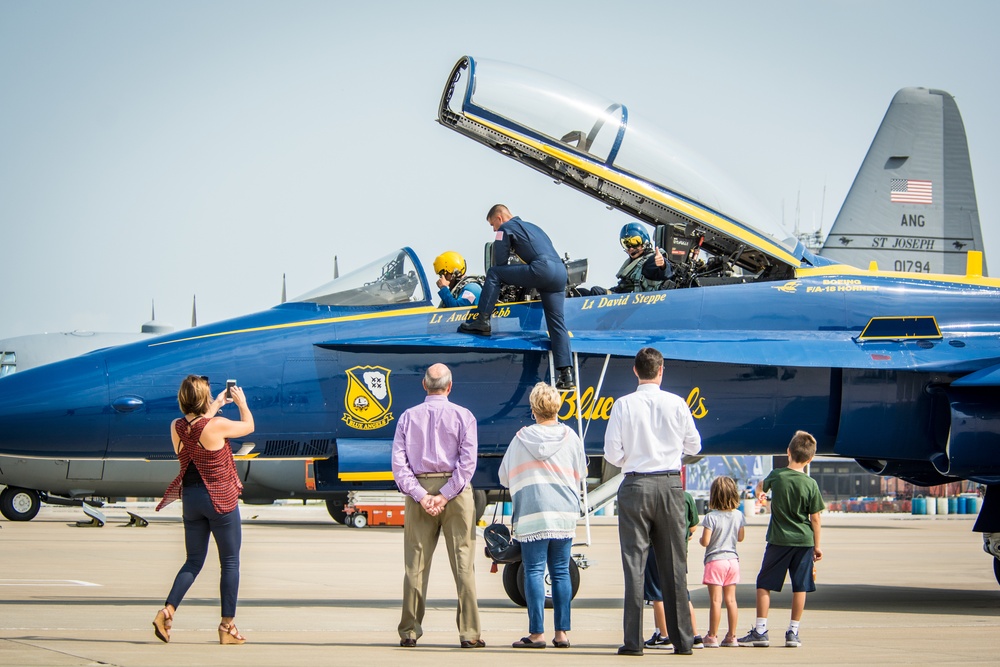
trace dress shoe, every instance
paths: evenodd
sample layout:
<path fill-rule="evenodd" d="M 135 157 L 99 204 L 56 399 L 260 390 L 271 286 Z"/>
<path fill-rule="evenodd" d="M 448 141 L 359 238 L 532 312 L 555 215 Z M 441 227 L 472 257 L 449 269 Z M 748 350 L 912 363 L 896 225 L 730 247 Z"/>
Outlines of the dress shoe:
<path fill-rule="evenodd" d="M 489 320 L 476 320 L 469 320 L 464 322 L 459 326 L 458 331 L 460 333 L 465 333 L 486 336 L 491 336 L 491 325 Z"/>
<path fill-rule="evenodd" d="M 482 648 L 486 646 L 486 642 L 481 638 L 476 640 L 461 640 L 460 647 L 464 649 L 475 648 Z"/>
<path fill-rule="evenodd" d="M 414 638 L 404 638 L 400 640 L 400 647 L 416 647 L 418 641 Z"/>
<path fill-rule="evenodd" d="M 558 370 L 558 378 L 556 384 L 556 389 L 563 391 L 568 391 L 574 389 L 576 385 L 573 377 L 572 368 L 568 367 L 565 367 Z"/>
<path fill-rule="evenodd" d="M 630 649 L 623 645 L 618 648 L 617 653 L 618 655 L 631 656 L 635 656 L 640 657 L 644 655 L 643 649 Z"/>

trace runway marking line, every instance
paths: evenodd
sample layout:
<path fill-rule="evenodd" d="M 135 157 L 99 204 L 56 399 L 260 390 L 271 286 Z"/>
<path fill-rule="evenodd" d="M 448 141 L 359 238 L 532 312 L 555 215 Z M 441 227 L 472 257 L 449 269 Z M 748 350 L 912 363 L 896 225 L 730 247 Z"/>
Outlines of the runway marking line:
<path fill-rule="evenodd" d="M 56 579 L 52 580 L 44 579 L 0 579 L 0 586 L 68 586 L 91 587 L 98 587 L 102 585 L 100 584 L 77 580 L 66 580 Z"/>

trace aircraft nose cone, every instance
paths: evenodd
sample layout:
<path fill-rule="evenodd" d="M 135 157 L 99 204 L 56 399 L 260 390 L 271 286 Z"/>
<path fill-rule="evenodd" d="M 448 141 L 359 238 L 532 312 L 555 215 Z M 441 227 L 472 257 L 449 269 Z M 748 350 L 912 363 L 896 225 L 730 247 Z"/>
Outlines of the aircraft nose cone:
<path fill-rule="evenodd" d="M 79 357 L 19 372 L 0 379 L 0 455 L 53 458 L 84 457 L 102 457 L 106 452 L 110 414 L 107 374 L 103 357 L 94 354 Z"/>

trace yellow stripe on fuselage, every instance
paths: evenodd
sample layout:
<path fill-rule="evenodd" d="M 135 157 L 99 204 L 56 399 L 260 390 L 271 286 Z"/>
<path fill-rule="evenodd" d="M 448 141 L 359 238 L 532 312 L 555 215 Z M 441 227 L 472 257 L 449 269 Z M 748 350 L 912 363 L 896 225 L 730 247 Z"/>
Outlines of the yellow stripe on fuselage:
<path fill-rule="evenodd" d="M 385 472 L 369 472 L 347 473 L 339 473 L 338 476 L 342 481 L 391 481 L 395 478 L 390 470 Z"/>
<path fill-rule="evenodd" d="M 1000 279 L 978 276 L 947 274 L 923 274 L 903 272 L 863 269 L 844 264 L 828 266 L 796 269 L 795 274 L 796 278 L 820 277 L 825 276 L 854 276 L 888 278 L 912 280 L 1000 288 Z"/>
<path fill-rule="evenodd" d="M 548 143 L 543 143 L 490 122 L 466 112 L 466 116 L 498 133 L 506 135 L 583 171 L 594 174 L 625 189 L 656 201 L 668 207 L 747 243 L 757 249 L 793 266 L 800 266 L 800 260 L 779 245 L 769 241 L 763 235 L 751 235 L 743 228 L 707 210 L 668 193 L 655 189 L 642 180 L 626 175 Z"/>
<path fill-rule="evenodd" d="M 387 312 L 373 312 L 355 315 L 286 323 L 211 333 L 159 342 L 150 344 L 150 347 L 237 334 L 321 325 L 344 322 L 423 314 L 437 312 L 439 308 L 423 306 L 418 308 L 395 310 Z"/>

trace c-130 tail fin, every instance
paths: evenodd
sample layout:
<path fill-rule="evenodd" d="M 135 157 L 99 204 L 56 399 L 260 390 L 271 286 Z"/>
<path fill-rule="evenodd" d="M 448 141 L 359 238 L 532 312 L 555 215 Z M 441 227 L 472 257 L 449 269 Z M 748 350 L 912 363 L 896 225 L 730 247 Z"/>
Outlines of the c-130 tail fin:
<path fill-rule="evenodd" d="M 965 274 L 966 252 L 984 249 L 965 129 L 955 99 L 946 91 L 923 88 L 904 88 L 896 93 L 820 253 L 824 257 L 866 269 L 873 260 L 881 270 L 921 273 Z M 985 258 L 982 271 L 986 274 Z"/>

